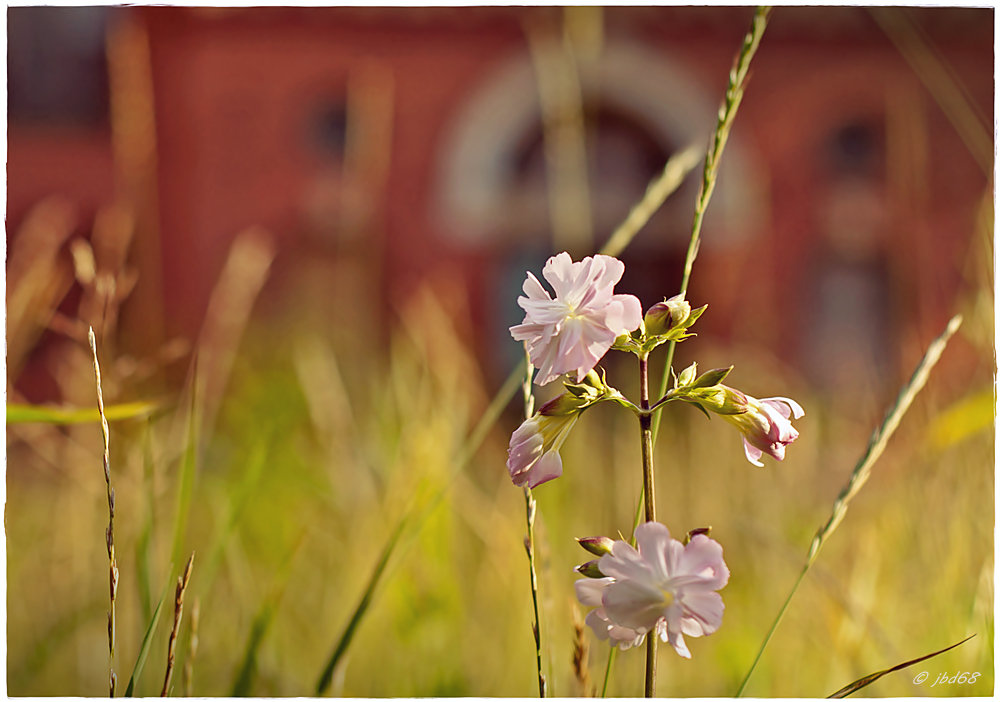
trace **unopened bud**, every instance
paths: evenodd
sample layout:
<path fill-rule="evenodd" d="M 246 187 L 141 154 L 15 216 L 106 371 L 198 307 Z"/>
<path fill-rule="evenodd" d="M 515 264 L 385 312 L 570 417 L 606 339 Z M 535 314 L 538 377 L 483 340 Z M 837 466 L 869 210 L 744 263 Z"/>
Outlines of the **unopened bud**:
<path fill-rule="evenodd" d="M 538 411 L 539 414 L 545 416 L 568 416 L 579 412 L 586 400 L 576 396 L 571 392 L 561 394 L 544 404 Z"/>
<path fill-rule="evenodd" d="M 710 370 L 703 374 L 694 381 L 693 385 L 697 387 L 708 387 L 718 385 L 724 380 L 733 369 L 733 365 L 726 368 L 719 368 Z"/>
<path fill-rule="evenodd" d="M 656 336 L 664 334 L 672 329 L 681 325 L 687 320 L 691 313 L 691 305 L 679 294 L 656 304 L 645 313 L 644 324 L 647 335 Z"/>
<path fill-rule="evenodd" d="M 684 389 L 682 393 L 678 394 L 679 399 L 696 403 L 705 410 L 723 415 L 737 415 L 747 412 L 749 405 L 746 395 L 739 391 L 724 385 L 719 384 L 707 387 L 690 386 Z"/>
<path fill-rule="evenodd" d="M 599 557 L 611 552 L 614 541 L 608 537 L 600 536 L 591 537 L 577 538 L 579 545 L 590 553 Z"/>
<path fill-rule="evenodd" d="M 710 537 L 712 529 L 710 525 L 709 527 L 705 527 L 693 529 L 688 532 L 684 542 L 686 546 L 696 535 L 703 535 L 707 537 Z"/>
<path fill-rule="evenodd" d="M 592 560 L 575 568 L 575 571 L 588 578 L 602 578 L 606 576 L 599 569 L 598 560 Z"/>

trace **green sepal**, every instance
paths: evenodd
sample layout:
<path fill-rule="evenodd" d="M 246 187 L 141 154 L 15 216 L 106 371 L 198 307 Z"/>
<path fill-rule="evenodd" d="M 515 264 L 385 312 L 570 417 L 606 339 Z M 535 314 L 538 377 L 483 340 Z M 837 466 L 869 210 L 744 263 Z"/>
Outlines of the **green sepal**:
<path fill-rule="evenodd" d="M 697 373 L 697 362 L 693 362 L 692 364 L 683 370 L 677 378 L 675 384 L 675 388 L 682 388 L 691 386 L 695 380 Z"/>
<path fill-rule="evenodd" d="M 730 366 L 727 368 L 719 368 L 708 371 L 703 374 L 690 384 L 692 387 L 699 388 L 708 387 L 718 385 L 727 377 L 729 373 L 733 370 L 734 366 Z"/>

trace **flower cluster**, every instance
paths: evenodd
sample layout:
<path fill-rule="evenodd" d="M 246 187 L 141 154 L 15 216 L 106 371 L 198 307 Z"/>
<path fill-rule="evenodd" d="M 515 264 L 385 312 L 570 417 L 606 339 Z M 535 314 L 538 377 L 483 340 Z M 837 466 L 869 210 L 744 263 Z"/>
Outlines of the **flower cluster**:
<path fill-rule="evenodd" d="M 559 451 L 582 413 L 595 403 L 611 399 L 635 412 L 648 429 L 648 417 L 676 399 L 694 405 L 707 415 L 718 414 L 741 431 L 746 458 L 757 467 L 764 453 L 782 461 L 786 447 L 799 437 L 790 420 L 804 416 L 802 406 L 787 397 L 775 397 L 758 400 L 722 383 L 733 368 L 716 368 L 698 376 L 696 362 L 677 375 L 672 389 L 651 404 L 645 401 L 648 396 L 648 357 L 660 344 L 681 342 L 695 335 L 690 329 L 707 307 L 692 308 L 682 294 L 656 303 L 644 314 L 636 296 L 613 293 L 624 272 L 624 264 L 613 257 L 598 255 L 575 263 L 565 251 L 548 259 L 541 273 L 554 292 L 554 297 L 529 271 L 517 302 L 526 314 L 522 323 L 509 328 L 514 339 L 524 343 L 532 366 L 537 369 L 535 384 L 545 385 L 568 373 L 564 391 L 516 428 L 509 442 L 507 467 L 514 485 L 533 488 L 563 474 Z M 598 537 L 579 540 L 581 545 L 598 558 L 576 569 L 585 577 L 574 584 L 579 601 L 592 609 L 585 620 L 598 638 L 624 650 L 638 645 L 651 635 L 668 642 L 681 657 L 691 658 L 684 638 L 713 634 L 721 625 L 724 606 L 718 591 L 728 583 L 729 571 L 722 557 L 722 547 L 702 530 L 691 531 L 684 543 L 673 539 L 665 525 L 649 520 L 635 529 L 635 549 L 624 541 Z M 643 405 L 632 404 L 594 368 L 611 349 L 633 353 L 640 359 Z M 644 486 L 651 477 L 653 464 L 644 456 Z"/>
<path fill-rule="evenodd" d="M 728 583 L 729 571 L 722 557 L 722 546 L 704 534 L 695 534 L 686 545 L 672 538 L 667 527 L 657 522 L 645 522 L 635 530 L 636 549 L 621 540 L 615 542 L 597 563 L 603 578 L 578 580 L 575 585 L 577 597 L 584 606 L 596 607 L 587 615 L 586 622 L 600 640 L 606 640 L 624 650 L 639 644 L 650 631 L 670 644 L 681 657 L 691 658 L 683 636 L 697 637 L 714 633 L 721 624 L 724 605 L 717 591 Z"/>

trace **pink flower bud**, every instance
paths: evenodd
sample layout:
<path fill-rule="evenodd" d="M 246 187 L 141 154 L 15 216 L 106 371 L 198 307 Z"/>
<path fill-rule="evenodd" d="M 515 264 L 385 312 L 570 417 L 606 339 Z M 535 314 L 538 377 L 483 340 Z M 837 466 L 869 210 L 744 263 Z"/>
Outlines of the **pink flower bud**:
<path fill-rule="evenodd" d="M 647 335 L 653 336 L 662 335 L 686 321 L 691 313 L 691 305 L 679 294 L 673 297 L 653 305 L 646 313 L 644 319 L 644 324 Z"/>

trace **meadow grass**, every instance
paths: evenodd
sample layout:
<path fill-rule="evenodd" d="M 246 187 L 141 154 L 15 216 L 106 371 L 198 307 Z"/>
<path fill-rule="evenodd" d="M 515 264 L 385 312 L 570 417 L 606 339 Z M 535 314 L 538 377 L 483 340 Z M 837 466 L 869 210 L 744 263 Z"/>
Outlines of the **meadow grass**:
<path fill-rule="evenodd" d="M 216 571 L 191 579 L 190 588 L 201 600 L 196 695 L 231 693 L 261 608 L 270 601 L 270 623 L 257 639 L 253 677 L 244 690 L 256 695 L 309 695 L 400 514 L 448 487 L 420 529 L 404 534 L 331 691 L 356 696 L 529 695 L 538 688 L 531 639 L 531 597 L 525 581 L 523 495 L 510 485 L 502 462 L 507 436 L 521 413 L 514 402 L 462 473 L 454 475 L 453 461 L 488 397 L 487 387 L 460 372 L 473 358 L 463 346 L 434 347 L 430 340 L 445 333 L 440 316 L 413 310 L 425 339 L 397 331 L 382 358 L 351 359 L 310 329 L 297 330 L 280 350 L 266 342 L 274 332 L 265 322 L 251 327 L 237 360 L 215 431 L 203 438 L 204 455 L 192 495 L 184 549 L 218 550 Z M 890 442 L 876 470 L 798 593 L 747 691 L 754 696 L 827 695 L 860 676 L 976 634 L 976 639 L 925 665 L 931 673 L 961 668 L 983 672 L 976 685 L 919 690 L 927 694 L 989 694 L 992 689 L 992 435 L 986 430 L 941 447 L 927 430 L 944 409 L 962 396 L 932 379 Z M 796 572 L 815 529 L 845 482 L 879 413 L 841 414 L 786 373 L 748 358 L 738 371 L 762 388 L 785 386 L 808 408 L 808 427 L 785 461 L 760 470 L 747 465 L 732 428 L 683 407 L 667 407 L 657 447 L 659 517 L 676 532 L 711 524 L 734 576 L 724 591 L 727 613 L 719 635 L 692 641 L 693 662 L 661 655 L 658 692 L 672 696 L 733 694 Z M 100 694 L 107 663 L 99 645 L 108 586 L 99 568 L 107 507 L 99 481 L 70 481 L 33 462 L 27 446 L 13 446 L 8 514 L 9 598 L 9 691 L 11 695 Z M 557 488 L 539 487 L 536 533 L 546 674 L 552 695 L 575 694 L 572 570 L 582 559 L 573 537 L 629 530 L 640 486 L 632 417 L 600 405 L 587 413 L 564 448 L 566 471 Z M 116 459 L 116 543 L 119 554 L 135 554 L 148 508 L 141 428 L 137 421 L 112 423 Z M 121 670 L 131 669 L 146 627 L 135 563 L 119 558 L 116 659 Z M 174 523 L 157 518 L 148 542 L 153 603 L 168 573 Z M 172 517 L 179 464 L 153 463 L 155 514 Z M 169 631 L 162 617 L 137 694 L 154 694 L 159 690 Z M 342 377 L 342 393 L 317 386 L 293 356 L 308 345 L 313 353 L 311 369 L 365 369 Z M 642 655 L 619 655 L 608 694 L 636 694 Z M 897 672 L 860 694 L 913 695 L 912 675 Z M 98 457 L 103 447 L 91 427 L 72 438 Z M 607 653 L 593 642 L 590 675 L 599 681 Z M 154 445 L 164 433 L 171 416 L 150 420 Z M 946 378 L 953 371 L 946 353 L 938 369 Z M 976 383 L 989 386 L 985 361 Z"/>

